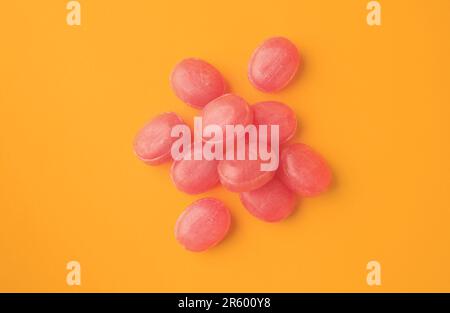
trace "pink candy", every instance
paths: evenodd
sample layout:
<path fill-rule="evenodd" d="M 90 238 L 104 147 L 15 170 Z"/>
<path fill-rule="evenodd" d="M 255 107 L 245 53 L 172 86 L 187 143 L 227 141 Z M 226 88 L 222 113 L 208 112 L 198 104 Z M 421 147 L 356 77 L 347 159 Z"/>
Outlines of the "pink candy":
<path fill-rule="evenodd" d="M 194 160 L 194 150 L 192 147 L 191 151 L 191 155 L 190 159 L 182 159 L 174 162 L 171 168 L 171 177 L 174 184 L 179 190 L 189 194 L 197 194 L 202 193 L 216 186 L 219 182 L 219 178 L 217 168 L 218 164 L 218 160 Z"/>
<path fill-rule="evenodd" d="M 233 125 L 240 124 L 244 126 L 251 124 L 253 120 L 253 114 L 251 109 L 247 102 L 239 96 L 232 94 L 225 94 L 207 104 L 202 111 L 203 129 L 210 125 L 216 125 L 222 128 L 223 135 L 226 132 L 225 125 Z"/>
<path fill-rule="evenodd" d="M 249 64 L 248 75 L 250 82 L 258 89 L 264 92 L 275 92 L 284 88 L 292 79 L 295 75 L 300 65 L 300 57 L 297 48 L 288 39 L 280 37 L 275 37 L 267 40 L 259 46 L 253 54 Z"/>
<path fill-rule="evenodd" d="M 191 59 L 186 59 L 177 64 L 171 75 L 171 82 L 172 88 L 177 96 L 183 101 L 192 106 L 199 109 L 203 108 L 209 102 L 225 93 L 226 85 L 221 73 L 211 65 L 203 60 L 190 58 Z"/>
<path fill-rule="evenodd" d="M 197 252 L 206 250 L 218 244 L 227 234 L 231 223 L 231 216 L 229 210 L 221 201 L 211 198 L 203 198 L 189 205 L 179 217 L 176 223 L 175 230 L 175 236 L 178 242 L 188 250 Z"/>
<path fill-rule="evenodd" d="M 241 201 L 245 207 L 251 214 L 260 219 L 267 222 L 277 222 L 286 218 L 294 211 L 296 204 L 296 198 L 295 194 L 276 178 L 275 178 L 260 188 L 253 191 L 245 192 L 240 194 Z"/>
<path fill-rule="evenodd" d="M 332 177 L 331 171 L 323 158 L 306 145 L 297 143 L 284 147 L 281 152 L 280 165 L 278 172 L 278 176 L 283 183 L 299 195 L 304 197 L 315 196 L 325 191 L 330 185 Z"/>
<path fill-rule="evenodd" d="M 260 102 L 252 105 L 253 116 L 255 125 L 279 125 L 279 143 L 282 144 L 286 142 L 294 136 L 297 129 L 297 120 L 296 116 L 294 112 L 291 108 L 284 104 L 279 102 L 273 101 L 266 102 Z"/>
<path fill-rule="evenodd" d="M 284 103 L 273 101 L 260 102 L 251 106 L 242 98 L 234 94 L 226 93 L 226 83 L 219 71 L 210 64 L 202 60 L 190 58 L 182 61 L 174 68 L 170 78 L 172 89 L 178 97 L 189 105 L 201 110 L 201 119 L 194 119 L 194 134 L 195 146 L 189 139 L 171 137 L 172 127 L 185 123 L 174 113 L 164 113 L 154 118 L 139 132 L 134 141 L 134 149 L 137 156 L 146 163 L 153 165 L 162 163 L 171 159 L 171 147 L 177 141 L 173 151 L 177 152 L 178 145 L 191 152 L 180 158 L 174 154 L 175 159 L 170 171 L 171 179 L 178 190 L 190 194 L 200 194 L 213 188 L 220 182 L 227 190 L 240 193 L 241 204 L 255 217 L 266 222 L 279 222 L 290 216 L 295 209 L 298 195 L 304 197 L 318 195 L 329 187 L 332 177 L 331 171 L 321 156 L 304 144 L 292 144 L 282 147 L 280 156 L 276 144 L 277 134 L 272 126 L 277 125 L 279 129 L 279 144 L 286 144 L 297 132 L 297 119 L 294 111 Z M 176 222 L 175 231 L 176 240 L 188 250 L 197 252 L 206 250 L 216 245 L 224 239 L 229 230 L 231 222 L 230 210 L 220 201 L 212 198 L 203 198 L 189 205 L 181 214 Z M 297 49 L 287 38 L 275 37 L 267 40 L 256 49 L 251 58 L 248 69 L 248 78 L 255 87 L 264 92 L 275 92 L 281 90 L 292 80 L 301 64 L 301 59 Z M 242 130 L 246 129 L 245 156 L 243 160 L 237 157 L 242 157 L 236 150 L 244 146 L 243 136 L 237 136 L 235 132 L 228 136 L 227 126 L 238 126 Z M 263 125 L 268 125 L 268 147 L 264 147 L 264 137 L 254 138 L 264 130 Z M 190 129 L 178 129 L 174 133 L 190 134 Z M 234 141 L 234 157 L 231 146 Z M 256 147 L 255 151 L 250 151 L 249 147 Z M 255 126 L 260 130 L 255 132 Z M 213 159 L 218 156 L 221 160 Z"/>
<path fill-rule="evenodd" d="M 258 189 L 270 181 L 274 176 L 276 172 L 274 171 L 261 171 L 261 165 L 262 161 L 257 154 L 255 160 L 251 160 L 249 156 L 248 145 L 246 147 L 246 156 L 244 160 L 238 160 L 236 157 L 232 160 L 225 159 L 220 161 L 218 166 L 218 170 L 220 181 L 224 187 L 233 192 L 244 192 Z"/>
<path fill-rule="evenodd" d="M 180 117 L 174 113 L 170 112 L 168 113 L 164 113 L 156 117 L 143 127 L 137 135 L 134 142 L 134 150 L 136 154 L 141 160 L 150 165 L 157 165 L 165 162 L 171 159 L 171 147 L 176 138 L 171 138 L 171 131 L 173 126 L 184 123 Z"/>

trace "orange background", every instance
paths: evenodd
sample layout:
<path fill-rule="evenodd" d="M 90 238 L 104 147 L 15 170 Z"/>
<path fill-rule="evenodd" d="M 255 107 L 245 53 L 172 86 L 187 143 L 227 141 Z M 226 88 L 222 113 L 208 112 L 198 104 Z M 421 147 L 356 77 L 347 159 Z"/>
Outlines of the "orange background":
<path fill-rule="evenodd" d="M 450 1 L 382 1 L 382 26 L 370 28 L 366 23 L 366 1 L 302 1 L 298 0 L 256 1 L 82 1 L 82 26 L 72 28 L 66 24 L 66 1 L 4 1 L 0 6 L 0 265 L 0 291 L 180 291 L 289 292 L 312 291 L 450 291 L 450 121 Z M 253 102 L 271 99 L 287 102 L 297 112 L 301 127 L 296 139 L 311 145 L 328 159 L 336 178 L 332 190 L 319 198 L 302 200 L 296 213 L 282 224 L 266 224 L 250 216 L 241 205 L 237 195 L 217 188 L 206 194 L 223 200 L 232 209 L 233 229 L 224 242 L 206 253 L 196 254 L 185 251 L 173 238 L 174 223 L 184 207 L 202 196 L 189 196 L 176 191 L 168 175 L 169 165 L 148 168 L 133 156 L 132 137 L 145 122 L 162 111 L 178 111 L 189 123 L 197 112 L 181 102 L 172 93 L 167 78 L 176 62 L 189 55 L 206 59 L 221 70 L 234 92 Z M 280 94 L 266 95 L 254 89 L 246 78 L 246 66 L 253 49 L 266 38 L 282 34 L 296 43 L 305 57 L 305 72 Z M 366 263 L 374 259 L 381 263 L 382 287 L 369 287 L 366 283 Z M 66 263 L 72 260 L 81 262 L 82 286 L 66 286 Z"/>

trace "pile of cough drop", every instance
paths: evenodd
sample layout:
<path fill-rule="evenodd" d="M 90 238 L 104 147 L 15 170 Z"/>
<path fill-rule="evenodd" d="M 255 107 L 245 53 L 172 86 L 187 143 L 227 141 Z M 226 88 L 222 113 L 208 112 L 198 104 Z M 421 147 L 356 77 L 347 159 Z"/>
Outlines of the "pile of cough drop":
<path fill-rule="evenodd" d="M 243 206 L 255 217 L 266 222 L 278 222 L 288 217 L 296 207 L 297 197 L 308 197 L 315 196 L 325 191 L 330 184 L 332 177 L 331 171 L 322 157 L 307 145 L 299 143 L 288 143 L 297 130 L 297 119 L 293 110 L 285 104 L 274 101 L 260 102 L 252 105 L 237 95 L 227 92 L 227 85 L 221 73 L 209 63 L 199 59 L 189 58 L 178 63 L 171 74 L 170 83 L 177 97 L 190 106 L 200 110 L 204 128 L 210 125 L 218 125 L 223 128 L 227 125 L 279 125 L 279 165 L 277 171 L 261 171 L 261 159 L 229 160 L 185 159 L 172 160 L 171 147 L 177 138 L 171 136 L 172 127 L 185 123 L 176 113 L 164 113 L 154 118 L 139 131 L 134 142 L 134 150 L 139 159 L 150 165 L 156 165 L 173 160 L 170 176 L 177 189 L 188 194 L 201 194 L 213 188 L 219 183 L 232 192 L 238 193 Z M 180 215 L 175 226 L 175 237 L 180 244 L 190 251 L 204 251 L 214 246 L 224 239 L 230 227 L 231 219 L 230 211 L 220 200 L 213 198 L 203 198 L 189 205 Z M 248 65 L 248 78 L 252 85 L 262 92 L 275 93 L 287 86 L 302 65 L 302 60 L 296 47 L 291 41 L 282 37 L 275 37 L 264 41 L 254 52 Z"/>

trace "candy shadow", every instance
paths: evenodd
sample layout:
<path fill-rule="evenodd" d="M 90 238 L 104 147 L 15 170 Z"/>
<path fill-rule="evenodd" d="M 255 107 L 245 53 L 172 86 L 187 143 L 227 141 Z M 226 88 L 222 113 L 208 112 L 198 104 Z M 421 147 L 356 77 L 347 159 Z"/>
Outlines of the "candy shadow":
<path fill-rule="evenodd" d="M 285 87 L 278 91 L 270 94 L 276 94 L 284 92 L 287 92 L 300 88 L 300 84 L 301 82 L 307 74 L 308 72 L 308 66 L 307 62 L 303 59 L 302 64 L 295 75 L 292 78 Z"/>
<path fill-rule="evenodd" d="M 285 222 L 289 222 L 290 223 L 295 220 L 299 218 L 297 217 L 302 214 L 303 211 L 302 207 L 303 199 L 302 199 L 299 197 L 297 197 L 295 207 L 292 213 L 287 217 L 283 220 L 282 219 L 281 223 Z"/>
<path fill-rule="evenodd" d="M 236 230 L 239 226 L 238 220 L 235 217 L 233 213 L 234 210 L 232 210 L 233 206 L 226 200 L 220 200 L 223 201 L 228 208 L 229 208 L 231 217 L 230 227 L 226 236 L 222 242 L 220 243 L 223 244 L 223 243 L 227 244 L 228 241 L 232 241 L 236 234 Z"/>

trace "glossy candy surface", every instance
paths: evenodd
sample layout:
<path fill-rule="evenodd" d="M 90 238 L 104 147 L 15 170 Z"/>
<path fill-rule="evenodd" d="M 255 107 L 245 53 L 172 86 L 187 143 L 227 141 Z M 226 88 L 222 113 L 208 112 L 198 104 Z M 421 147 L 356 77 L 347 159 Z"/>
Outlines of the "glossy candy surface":
<path fill-rule="evenodd" d="M 202 193 L 216 186 L 219 182 L 219 178 L 217 168 L 219 160 L 207 160 L 203 158 L 200 160 L 194 160 L 194 148 L 191 149 L 190 159 L 183 158 L 183 159 L 174 161 L 171 168 L 171 177 L 174 184 L 179 190 L 189 194 L 197 194 Z"/>
<path fill-rule="evenodd" d="M 208 103 L 214 99 L 224 94 L 226 90 L 226 84 L 220 72 L 210 64 L 200 59 L 189 58 L 184 60 L 177 64 L 172 73 L 170 80 L 172 88 L 175 93 L 181 100 L 195 108 L 200 109 L 204 107 Z"/>
<path fill-rule="evenodd" d="M 250 158 L 248 145 L 246 145 L 246 152 L 245 159 L 239 161 L 236 156 L 231 160 L 226 159 L 219 161 L 218 170 L 220 181 L 224 187 L 233 192 L 245 192 L 257 189 L 269 182 L 275 175 L 276 171 L 265 171 L 261 170 L 261 163 L 266 162 L 260 159 L 257 151 L 252 151 L 256 158 L 252 159 Z"/>
<path fill-rule="evenodd" d="M 240 194 L 240 200 L 245 207 L 251 214 L 260 219 L 267 222 L 277 222 L 282 220 L 289 216 L 294 211 L 296 204 L 296 195 L 289 189 L 278 179 L 276 177 L 260 188 L 252 191 L 246 192 Z"/>
<path fill-rule="evenodd" d="M 207 104 L 202 111 L 203 130 L 210 125 L 216 125 L 222 128 L 223 136 L 226 134 L 225 127 L 227 125 L 235 125 L 239 124 L 245 126 L 251 124 L 253 120 L 253 113 L 247 102 L 242 98 L 233 94 L 226 94 Z"/>
<path fill-rule="evenodd" d="M 264 42 L 256 49 L 251 58 L 248 69 L 248 77 L 251 83 L 259 90 L 270 93 L 278 91 L 284 88 L 294 77 L 299 67 L 301 60 L 297 49 L 293 43 L 287 39 L 282 37 L 275 37 L 269 39 Z"/>
<path fill-rule="evenodd" d="M 176 223 L 175 230 L 175 236 L 178 242 L 188 250 L 197 252 L 206 250 L 218 244 L 227 234 L 231 223 L 231 217 L 228 208 L 219 200 L 212 198 L 205 198 L 197 201 L 188 206 L 179 217 Z"/>
<path fill-rule="evenodd" d="M 135 138 L 134 143 L 134 149 L 135 153 L 141 160 L 150 165 L 157 165 L 165 162 L 171 159 L 171 149 L 172 143 L 178 139 L 171 137 L 171 131 L 173 126 L 184 123 L 180 117 L 174 113 L 170 112 L 168 113 L 164 113 L 154 118 L 141 129 Z"/>
<path fill-rule="evenodd" d="M 331 185 L 332 173 L 324 159 L 307 145 L 287 143 L 294 137 L 298 127 L 297 114 L 288 106 L 278 101 L 263 101 L 250 106 L 247 101 L 235 94 L 227 93 L 227 84 L 220 72 L 212 65 L 200 59 L 188 58 L 175 65 L 170 77 L 171 86 L 177 97 L 189 105 L 201 110 L 201 118 L 194 118 L 194 138 L 188 128 L 176 129 L 173 134 L 178 133 L 183 137 L 170 137 L 173 127 L 180 124 L 187 125 L 174 113 L 164 113 L 150 121 L 137 135 L 134 142 L 134 149 L 137 156 L 146 163 L 156 165 L 174 159 L 169 175 L 178 190 L 188 194 L 200 194 L 213 188 L 220 182 L 227 190 L 239 193 L 241 203 L 251 214 L 262 221 L 272 223 L 284 220 L 295 210 L 298 197 L 315 196 L 325 191 Z M 190 204 L 178 217 L 175 227 L 175 239 L 188 250 L 196 252 L 205 251 L 221 242 L 229 232 L 231 221 L 230 210 L 220 201 L 213 198 L 203 198 Z M 263 42 L 253 53 L 248 65 L 248 78 L 253 86 L 264 92 L 273 93 L 284 89 L 304 65 L 295 44 L 283 37 L 273 37 Z M 280 133 L 273 133 L 276 125 Z M 184 151 L 189 151 L 188 155 L 183 155 Z"/>
<path fill-rule="evenodd" d="M 297 129 L 297 119 L 295 113 L 291 108 L 281 102 L 271 101 L 261 102 L 255 104 L 251 106 L 253 112 L 254 124 L 257 125 L 279 125 L 279 143 L 282 144 L 286 142 L 294 136 Z M 268 133 L 267 138 L 270 143 L 270 129 L 268 126 Z"/>
<path fill-rule="evenodd" d="M 284 184 L 299 195 L 307 197 L 310 196 L 315 196 L 327 190 L 331 182 L 332 174 L 330 169 L 323 158 L 309 147 L 306 145 L 297 143 L 286 146 L 282 149 L 280 159 L 280 166 L 277 175 Z"/>

